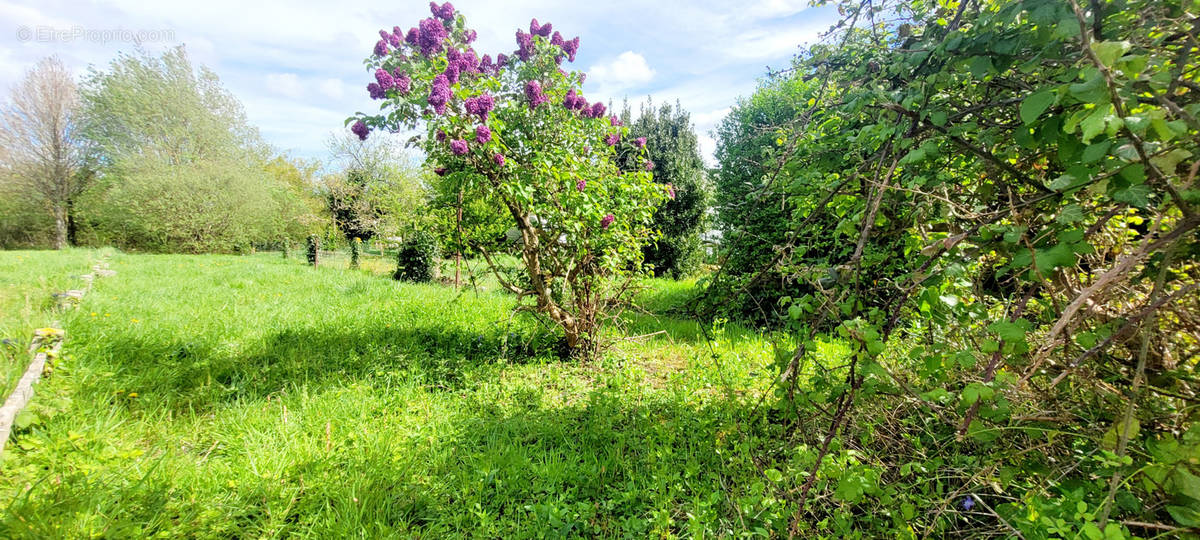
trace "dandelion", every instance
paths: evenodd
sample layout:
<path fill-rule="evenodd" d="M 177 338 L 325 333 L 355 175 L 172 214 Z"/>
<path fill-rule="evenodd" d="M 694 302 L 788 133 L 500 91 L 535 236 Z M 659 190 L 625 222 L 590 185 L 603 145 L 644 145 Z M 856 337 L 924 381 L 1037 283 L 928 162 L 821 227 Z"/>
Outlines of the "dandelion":
<path fill-rule="evenodd" d="M 601 221 L 601 225 L 602 229 L 607 229 L 615 220 L 615 216 L 610 213 L 603 217 Z"/>
<path fill-rule="evenodd" d="M 462 139 L 458 139 L 451 141 L 450 146 L 451 150 L 454 154 L 459 156 L 464 155 L 468 153 L 469 149 L 467 141 Z"/>

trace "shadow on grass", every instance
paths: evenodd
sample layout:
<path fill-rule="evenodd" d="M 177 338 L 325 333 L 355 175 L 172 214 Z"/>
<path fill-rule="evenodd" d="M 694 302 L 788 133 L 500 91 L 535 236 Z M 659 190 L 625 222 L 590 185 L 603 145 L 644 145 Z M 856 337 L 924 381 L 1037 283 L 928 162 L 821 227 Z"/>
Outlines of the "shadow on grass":
<path fill-rule="evenodd" d="M 87 354 L 109 357 L 109 367 L 117 376 L 93 381 L 106 387 L 91 389 L 115 395 L 119 391 L 134 391 L 154 398 L 157 405 L 176 411 L 189 410 L 202 412 L 225 402 L 263 398 L 288 388 L 305 387 L 318 391 L 327 385 L 380 376 L 402 378 L 435 387 L 455 389 L 476 372 L 502 361 L 516 363 L 556 360 L 560 347 L 559 337 L 538 331 L 503 332 L 503 325 L 499 324 L 485 332 L 474 332 L 459 328 L 432 326 L 397 328 L 375 328 L 365 331 L 306 328 L 285 329 L 253 342 L 234 347 L 210 341 L 180 341 L 164 335 L 161 341 L 140 336 L 107 336 L 102 349 L 91 348 Z"/>

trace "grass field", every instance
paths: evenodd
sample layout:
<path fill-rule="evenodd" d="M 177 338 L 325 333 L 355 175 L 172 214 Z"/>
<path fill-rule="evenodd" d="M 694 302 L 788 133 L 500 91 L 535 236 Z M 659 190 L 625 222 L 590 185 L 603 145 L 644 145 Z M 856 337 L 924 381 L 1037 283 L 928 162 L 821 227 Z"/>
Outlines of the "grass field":
<path fill-rule="evenodd" d="M 113 255 L 110 263 L 117 277 L 98 281 L 79 309 L 62 315 L 68 336 L 62 360 L 38 388 L 29 423 L 16 430 L 2 461 L 0 538 L 167 537 L 438 537 L 645 536 L 742 533 L 787 519 L 764 485 L 774 439 L 738 431 L 762 390 L 775 355 L 767 338 L 732 325 L 717 328 L 711 345 L 696 324 L 667 315 L 691 293 L 692 283 L 654 280 L 642 296 L 648 311 L 629 318 L 626 333 L 636 336 L 664 328 L 668 333 L 623 342 L 603 360 L 582 365 L 557 359 L 556 339 L 531 318 L 511 317 L 512 298 L 501 292 L 398 283 L 372 272 L 310 267 L 267 253 L 244 256 Z M 36 258 L 44 272 L 76 273 L 92 254 L 72 251 L 60 254 L 0 254 Z M 19 263 L 0 266 L 0 280 L 31 279 Z"/>

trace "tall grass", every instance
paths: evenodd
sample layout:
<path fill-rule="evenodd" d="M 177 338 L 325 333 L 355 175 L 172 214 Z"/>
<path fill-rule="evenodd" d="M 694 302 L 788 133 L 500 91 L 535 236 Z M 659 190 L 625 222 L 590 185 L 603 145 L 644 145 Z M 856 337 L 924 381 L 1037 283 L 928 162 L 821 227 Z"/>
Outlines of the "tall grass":
<path fill-rule="evenodd" d="M 716 329 L 716 346 L 710 348 L 696 324 L 675 318 L 692 285 L 656 280 L 644 296 L 647 312 L 628 317 L 625 332 L 634 337 L 663 327 L 669 332 L 624 342 L 603 361 L 590 364 L 562 363 L 556 356 L 558 338 L 530 317 L 512 317 L 513 298 L 495 290 L 398 283 L 365 271 L 310 266 L 263 253 L 256 256 L 117 255 L 112 262 L 120 277 L 99 282 L 80 310 L 66 318 L 69 339 L 57 371 L 43 383 L 31 409 L 36 420 L 16 433 L 0 472 L 0 500 L 9 501 L 0 520 L 0 537 L 254 537 L 635 536 L 746 531 L 774 513 L 756 456 L 772 456 L 770 438 L 738 432 L 746 411 L 761 391 L 773 354 L 765 337 L 730 325 Z"/>

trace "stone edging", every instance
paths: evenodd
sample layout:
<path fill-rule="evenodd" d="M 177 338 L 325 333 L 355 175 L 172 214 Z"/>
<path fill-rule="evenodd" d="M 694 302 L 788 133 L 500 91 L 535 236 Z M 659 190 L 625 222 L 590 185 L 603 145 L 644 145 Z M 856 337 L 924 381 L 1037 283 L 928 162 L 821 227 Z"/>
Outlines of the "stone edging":
<path fill-rule="evenodd" d="M 52 327 L 42 328 L 35 331 L 29 353 L 36 353 L 15 388 L 0 408 L 0 455 L 10 436 L 15 419 L 33 397 L 33 385 L 38 382 L 45 369 L 48 359 L 55 358 L 59 355 L 65 338 L 65 333 L 60 327 L 59 323 L 55 322 Z M 71 290 L 55 294 L 60 309 L 77 308 L 84 295 L 90 291 L 95 277 L 111 277 L 117 272 L 107 269 L 107 262 L 103 260 L 92 267 L 93 273 L 79 276 L 85 283 L 84 288 Z"/>

